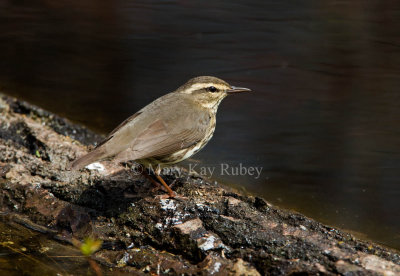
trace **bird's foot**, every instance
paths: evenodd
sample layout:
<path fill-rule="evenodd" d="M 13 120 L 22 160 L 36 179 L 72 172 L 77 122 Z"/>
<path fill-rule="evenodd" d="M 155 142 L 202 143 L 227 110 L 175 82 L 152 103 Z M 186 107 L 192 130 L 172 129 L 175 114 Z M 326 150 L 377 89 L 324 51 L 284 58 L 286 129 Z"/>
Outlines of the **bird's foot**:
<path fill-rule="evenodd" d="M 168 192 L 164 187 L 159 184 L 159 185 L 155 187 L 150 190 L 153 194 L 161 190 L 161 191 L 166 192 Z"/>
<path fill-rule="evenodd" d="M 175 199 L 176 195 L 177 194 L 173 195 L 167 194 L 161 194 L 163 195 L 159 195 L 155 196 L 155 198 L 160 200 L 171 199 Z"/>
<path fill-rule="evenodd" d="M 188 198 L 178 194 L 174 192 L 173 194 L 168 194 L 158 195 L 154 198 L 161 200 L 170 199 L 174 199 L 180 201 L 184 201 L 188 200 Z"/>

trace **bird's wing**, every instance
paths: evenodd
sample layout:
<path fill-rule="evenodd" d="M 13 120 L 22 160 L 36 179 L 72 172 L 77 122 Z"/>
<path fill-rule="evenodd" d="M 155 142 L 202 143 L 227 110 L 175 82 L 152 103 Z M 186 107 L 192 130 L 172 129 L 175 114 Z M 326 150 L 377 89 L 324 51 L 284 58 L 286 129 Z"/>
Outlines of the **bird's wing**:
<path fill-rule="evenodd" d="M 170 155 L 178 151 L 189 147 L 199 142 L 205 137 L 210 118 L 207 114 L 200 112 L 184 118 L 182 117 L 172 121 L 168 121 L 161 119 L 157 119 L 146 128 L 139 134 L 135 138 L 133 142 L 129 148 L 119 154 L 116 159 L 123 161 L 124 160 L 132 160 L 161 157 Z"/>
<path fill-rule="evenodd" d="M 130 117 L 113 130 L 106 139 L 99 144 L 93 151 L 73 162 L 70 168 L 78 169 L 96 161 L 107 158 L 113 157 L 118 161 L 123 161 L 143 159 L 153 157 L 163 157 L 189 147 L 202 140 L 206 135 L 211 118 L 209 114 L 204 109 L 194 106 L 190 100 L 184 98 L 182 94 L 178 99 L 171 93 L 159 98 Z M 189 113 L 182 116 L 182 110 L 187 110 Z M 168 116 L 163 115 L 167 109 Z"/>
<path fill-rule="evenodd" d="M 107 137 L 98 144 L 95 148 L 98 148 L 104 144 L 112 138 L 113 138 L 114 134 L 123 127 L 132 121 L 138 116 L 143 112 L 141 112 L 139 111 L 128 118 L 118 125 Z"/>

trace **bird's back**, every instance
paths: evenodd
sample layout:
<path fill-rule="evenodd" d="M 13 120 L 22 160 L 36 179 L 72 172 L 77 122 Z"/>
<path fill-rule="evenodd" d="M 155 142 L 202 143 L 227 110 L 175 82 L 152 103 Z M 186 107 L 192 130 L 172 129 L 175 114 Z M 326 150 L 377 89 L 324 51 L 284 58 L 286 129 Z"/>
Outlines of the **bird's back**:
<path fill-rule="evenodd" d="M 184 148 L 192 145 L 203 139 L 208 135 L 209 129 L 209 124 L 213 122 L 215 128 L 215 115 L 202 107 L 193 103 L 189 95 L 179 94 L 179 96 L 176 92 L 167 94 L 157 99 L 127 119 L 111 132 L 109 136 L 92 151 L 72 164 L 72 168 L 78 169 L 96 161 L 117 156 L 118 161 L 122 161 L 133 160 L 152 157 L 157 154 L 162 155 L 167 155 L 179 150 L 179 147 Z"/>

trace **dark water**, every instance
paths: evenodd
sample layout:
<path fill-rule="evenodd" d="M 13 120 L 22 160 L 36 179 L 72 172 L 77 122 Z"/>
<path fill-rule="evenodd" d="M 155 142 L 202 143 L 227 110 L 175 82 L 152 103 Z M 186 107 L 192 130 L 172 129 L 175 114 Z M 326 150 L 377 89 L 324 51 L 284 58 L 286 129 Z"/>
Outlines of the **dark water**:
<path fill-rule="evenodd" d="M 121 121 L 157 97 L 174 89 L 193 76 L 202 75 L 219 76 L 232 84 L 253 88 L 254 93 L 229 97 L 220 106 L 216 133 L 208 146 L 194 158 L 200 166 L 216 167 L 213 178 L 239 185 L 285 208 L 291 208 L 328 224 L 354 231 L 367 238 L 400 250 L 400 1 L 352 1 L 195 1 L 62 1 L 0 1 L 0 88 L 6 93 L 20 97 L 104 133 L 108 132 Z M 262 175 L 257 179 L 250 175 L 237 176 L 220 175 L 221 162 L 235 167 L 262 167 Z"/>
<path fill-rule="evenodd" d="M 71 271 L 76 275 L 95 275 L 94 271 L 90 268 L 88 261 L 77 248 L 52 240 L 47 236 L 31 230 L 18 224 L 10 223 L 1 214 L 0 227 L 0 274 L 9 276 L 32 275 L 50 276 L 57 275 L 71 275 Z M 104 271 L 108 269 L 96 264 Z M 119 275 L 115 273 L 112 275 Z"/>

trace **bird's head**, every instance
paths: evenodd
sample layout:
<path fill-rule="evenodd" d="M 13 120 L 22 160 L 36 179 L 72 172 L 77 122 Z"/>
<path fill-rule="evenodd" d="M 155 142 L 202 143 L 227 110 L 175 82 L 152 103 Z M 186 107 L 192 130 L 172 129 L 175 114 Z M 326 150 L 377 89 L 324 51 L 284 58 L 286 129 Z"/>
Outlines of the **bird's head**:
<path fill-rule="evenodd" d="M 228 95 L 243 92 L 248 92 L 252 90 L 242 87 L 237 87 L 229 85 L 228 83 L 218 78 L 210 76 L 200 76 L 191 79 L 179 88 L 176 92 L 188 95 L 196 102 L 204 107 L 209 108 L 216 109 L 221 101 Z"/>

